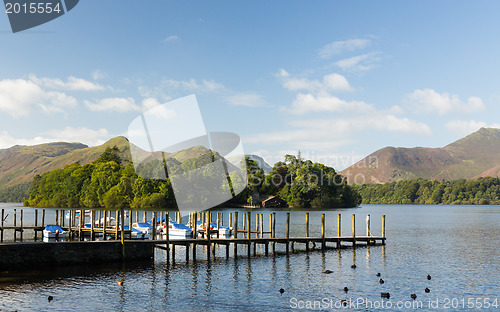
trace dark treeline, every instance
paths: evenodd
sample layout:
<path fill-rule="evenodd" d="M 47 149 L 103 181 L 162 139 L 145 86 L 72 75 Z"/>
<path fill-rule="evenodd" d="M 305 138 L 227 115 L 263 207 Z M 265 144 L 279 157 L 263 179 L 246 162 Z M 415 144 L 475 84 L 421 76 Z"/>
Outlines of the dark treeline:
<path fill-rule="evenodd" d="M 35 176 L 28 197 L 24 201 L 24 205 L 33 207 L 108 208 L 176 208 L 176 203 L 169 178 L 141 178 L 144 177 L 160 177 L 167 165 L 171 173 L 187 173 L 219 158 L 217 154 L 210 152 L 180 162 L 172 158 L 150 161 L 137 169 L 141 173 L 139 177 L 132 163 L 122 161 L 118 155 L 118 148 L 108 149 L 92 164 L 82 165 L 76 163 Z M 272 195 L 279 196 L 291 206 L 298 207 L 355 207 L 361 202 L 361 198 L 333 168 L 306 160 L 302 160 L 299 153 L 298 157 L 287 155 L 284 162 L 276 163 L 271 173 L 266 176 L 255 161 L 246 158 L 247 174 L 247 181 L 240 181 L 234 171 L 230 176 L 233 187 L 242 186 L 243 191 L 224 205 L 239 204 L 259 204 L 261 199 Z M 214 174 L 208 169 L 195 178 L 201 178 Z M 228 186 L 220 185 L 216 185 L 215 188 Z"/>
<path fill-rule="evenodd" d="M 29 192 L 29 191 L 31 187 L 31 182 L 25 182 L 27 183 L 23 183 L 19 184 L 0 190 L 0 202 L 6 202 L 17 203 L 22 202 Z"/>
<path fill-rule="evenodd" d="M 355 188 L 360 194 L 365 204 L 475 204 L 479 205 L 494 204 L 500 204 L 500 179 L 497 177 L 485 177 L 483 178 L 468 180 L 441 181 L 420 179 L 409 180 L 382 184 L 372 184 L 356 185 Z"/>

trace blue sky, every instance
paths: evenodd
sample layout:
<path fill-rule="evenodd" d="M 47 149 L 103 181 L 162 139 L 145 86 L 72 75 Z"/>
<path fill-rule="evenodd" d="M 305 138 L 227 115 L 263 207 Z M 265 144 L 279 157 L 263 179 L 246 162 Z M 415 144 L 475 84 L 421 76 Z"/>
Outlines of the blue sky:
<path fill-rule="evenodd" d="M 129 123 L 145 109 L 195 93 L 208 131 L 229 131 L 241 135 L 246 152 L 262 155 L 271 165 L 285 154 L 299 151 L 307 158 L 327 163 L 339 170 L 384 146 L 443 146 L 482 127 L 499 127 L 500 93 L 500 42 L 498 38 L 500 2 L 491 1 L 233 1 L 114 1 L 82 0 L 74 10 L 55 20 L 27 31 L 12 34 L 6 13 L 0 14 L 0 146 L 4 148 L 17 144 L 34 144 L 53 141 L 77 141 L 96 146 L 117 135 L 126 135 Z"/>

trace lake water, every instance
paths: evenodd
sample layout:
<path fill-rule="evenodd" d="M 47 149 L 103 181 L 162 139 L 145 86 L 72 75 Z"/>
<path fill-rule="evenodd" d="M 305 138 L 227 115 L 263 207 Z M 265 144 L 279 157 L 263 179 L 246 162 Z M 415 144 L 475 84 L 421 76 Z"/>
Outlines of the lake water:
<path fill-rule="evenodd" d="M 64 267 L 46 271 L 0 272 L 0 311 L 73 311 L 79 309 L 94 311 L 260 311 L 307 310 L 394 311 L 485 311 L 500 310 L 500 206 L 458 206 L 364 205 L 359 208 L 310 212 L 311 235 L 319 235 L 322 212 L 326 213 L 327 235 L 335 235 L 337 213 L 343 214 L 343 235 L 351 234 L 351 213 L 357 215 L 356 232 L 364 236 L 366 213 L 371 215 L 373 235 L 380 235 L 381 215 L 387 215 L 387 245 L 308 252 L 300 251 L 289 255 L 281 254 L 264 258 L 262 248 L 258 248 L 259 256 L 247 258 L 244 246 L 239 247 L 242 256 L 225 260 L 225 248 L 218 249 L 216 258 L 207 263 L 203 248 L 199 248 L 197 261 L 184 262 L 184 251 L 178 247 L 176 264 L 166 263 L 164 251 L 158 250 L 152 262 L 105 265 L 99 264 L 82 267 Z M 305 212 L 294 210 L 291 214 L 292 236 L 304 235 Z M 278 236 L 283 233 L 286 211 L 279 211 L 276 216 Z M 263 210 L 264 220 L 267 228 L 269 210 Z M 25 209 L 25 220 L 28 225 L 31 211 Z M 390 299 L 381 298 L 381 292 L 390 292 Z M 13 209 L 12 204 L 2 204 L 0 208 Z M 378 271 L 386 283 L 380 285 Z M 410 299 L 410 294 L 417 294 L 417 300 Z M 51 303 L 46 299 L 49 295 L 55 297 Z M 225 217 L 234 210 L 225 209 Z M 332 274 L 324 274 L 324 270 L 332 270 Z M 354 269 L 350 268 L 353 263 L 358 266 Z M 428 273 L 433 277 L 427 281 Z M 346 300 L 346 307 L 341 300 Z"/>

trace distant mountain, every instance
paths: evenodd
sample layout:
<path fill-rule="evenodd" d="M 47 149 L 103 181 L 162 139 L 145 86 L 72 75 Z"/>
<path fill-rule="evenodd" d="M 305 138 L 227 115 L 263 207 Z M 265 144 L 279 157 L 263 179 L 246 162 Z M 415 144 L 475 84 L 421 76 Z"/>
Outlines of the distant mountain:
<path fill-rule="evenodd" d="M 245 154 L 245 157 L 247 157 L 251 160 L 254 160 L 261 169 L 267 174 L 270 172 L 271 172 L 272 168 L 262 157 L 252 154 Z"/>
<path fill-rule="evenodd" d="M 383 183 L 416 178 L 443 180 L 468 179 L 483 176 L 497 176 L 500 171 L 500 129 L 488 128 L 482 128 L 477 131 L 442 148 L 425 148 L 421 147 L 405 148 L 385 147 L 371 154 L 357 163 L 342 171 L 341 174 L 347 177 L 349 183 Z"/>
<path fill-rule="evenodd" d="M 128 141 L 125 137 L 117 137 L 112 139 L 100 146 L 92 147 L 79 143 L 72 143 L 60 142 L 43 144 L 31 146 L 14 146 L 10 148 L 0 150 L 0 190 L 22 183 L 31 182 L 34 176 L 57 168 L 61 168 L 68 164 L 79 162 L 83 165 L 91 162 L 98 158 L 107 147 L 117 146 L 123 159 L 131 159 Z"/>

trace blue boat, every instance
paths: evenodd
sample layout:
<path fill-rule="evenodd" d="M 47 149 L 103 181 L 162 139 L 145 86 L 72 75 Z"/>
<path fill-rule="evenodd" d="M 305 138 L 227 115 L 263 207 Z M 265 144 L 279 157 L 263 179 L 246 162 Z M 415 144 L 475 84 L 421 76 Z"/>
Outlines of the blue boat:
<path fill-rule="evenodd" d="M 44 231 L 43 229 L 43 234 L 44 238 L 60 238 L 65 237 L 68 233 L 61 228 L 61 226 L 57 225 L 46 225 Z"/>

